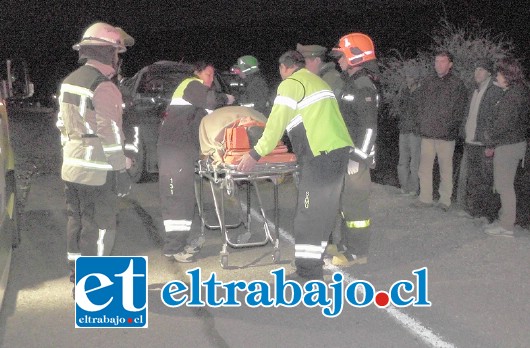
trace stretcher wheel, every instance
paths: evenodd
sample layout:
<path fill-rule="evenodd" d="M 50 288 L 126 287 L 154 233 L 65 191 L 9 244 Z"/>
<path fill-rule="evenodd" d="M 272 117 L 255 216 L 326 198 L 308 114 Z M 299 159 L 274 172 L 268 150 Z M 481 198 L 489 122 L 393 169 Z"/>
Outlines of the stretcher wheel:
<path fill-rule="evenodd" d="M 280 250 L 278 249 L 276 250 L 275 250 L 272 256 L 272 259 L 274 263 L 278 263 L 280 261 L 281 253 L 280 255 Z"/>
<path fill-rule="evenodd" d="M 228 196 L 233 196 L 234 192 L 235 184 L 233 180 L 228 179 L 227 181 L 226 179 L 226 191 Z"/>
<path fill-rule="evenodd" d="M 228 255 L 221 255 L 220 260 L 221 267 L 224 269 L 227 267 L 228 267 Z"/>

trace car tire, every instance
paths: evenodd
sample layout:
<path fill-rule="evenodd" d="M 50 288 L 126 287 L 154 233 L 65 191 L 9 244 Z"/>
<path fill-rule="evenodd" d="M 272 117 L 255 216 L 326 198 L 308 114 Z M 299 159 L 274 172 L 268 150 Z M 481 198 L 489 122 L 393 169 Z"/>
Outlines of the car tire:
<path fill-rule="evenodd" d="M 6 218 L 8 218 L 9 229 L 11 233 L 12 241 L 12 248 L 16 248 L 20 243 L 21 239 L 20 232 L 20 212 L 19 203 L 17 199 L 17 188 L 16 183 L 15 174 L 14 170 L 10 170 L 6 175 L 6 185 L 7 195 L 8 199 L 6 203 L 7 214 Z"/>
<path fill-rule="evenodd" d="M 12 248 L 15 248 L 19 246 L 21 241 L 20 224 L 21 218 L 20 214 L 20 210 L 18 202 L 16 202 L 16 195 L 15 197 L 15 202 L 10 223 L 11 223 L 12 239 Z"/>
<path fill-rule="evenodd" d="M 142 181 L 145 177 L 146 173 L 145 166 L 146 159 L 145 152 L 145 146 L 141 138 L 138 145 L 138 153 L 129 152 L 125 152 L 127 157 L 131 158 L 132 162 L 131 166 L 128 170 L 129 176 L 130 174 L 131 179 L 134 183 L 138 183 Z"/>

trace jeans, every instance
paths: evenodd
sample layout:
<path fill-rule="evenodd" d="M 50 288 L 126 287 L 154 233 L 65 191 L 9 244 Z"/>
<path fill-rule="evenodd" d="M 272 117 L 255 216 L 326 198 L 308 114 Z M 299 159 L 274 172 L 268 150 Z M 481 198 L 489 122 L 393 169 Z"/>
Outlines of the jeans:
<path fill-rule="evenodd" d="M 400 185 L 402 190 L 406 192 L 412 192 L 417 193 L 419 189 L 419 182 L 418 173 L 420 161 L 421 137 L 412 133 L 399 133 L 399 162 L 397 168 Z"/>

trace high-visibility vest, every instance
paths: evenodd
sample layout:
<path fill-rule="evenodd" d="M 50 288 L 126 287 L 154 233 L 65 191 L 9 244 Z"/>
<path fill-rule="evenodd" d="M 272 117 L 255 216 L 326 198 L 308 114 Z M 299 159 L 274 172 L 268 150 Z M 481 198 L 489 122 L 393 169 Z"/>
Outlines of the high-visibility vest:
<path fill-rule="evenodd" d="M 341 148 L 354 146 L 340 111 L 336 98 L 329 85 L 319 77 L 304 68 L 296 71 L 279 85 L 277 95 L 263 135 L 254 149 L 261 156 L 268 154 L 275 148 L 284 131 L 287 130 L 293 146 L 293 150 L 297 157 L 308 156 L 317 156 Z M 309 150 L 303 145 L 308 144 Z"/>

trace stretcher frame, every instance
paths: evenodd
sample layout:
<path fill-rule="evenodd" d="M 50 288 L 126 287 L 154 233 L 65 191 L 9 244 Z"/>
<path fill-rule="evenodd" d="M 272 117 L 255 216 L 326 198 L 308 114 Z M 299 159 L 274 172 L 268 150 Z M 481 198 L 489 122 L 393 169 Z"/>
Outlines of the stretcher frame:
<path fill-rule="evenodd" d="M 237 248 L 264 246 L 270 242 L 274 247 L 272 261 L 277 264 L 280 260 L 279 239 L 279 208 L 278 187 L 280 183 L 280 178 L 290 175 L 297 179 L 298 169 L 296 162 L 290 163 L 257 163 L 252 172 L 239 172 L 236 165 L 221 163 L 214 163 L 209 159 L 201 159 L 196 162 L 195 173 L 199 180 L 196 196 L 201 222 L 201 232 L 204 236 L 205 228 L 214 229 L 219 229 L 224 240 L 220 253 L 220 263 L 222 268 L 226 268 L 228 264 L 228 247 Z M 251 230 L 251 186 L 253 186 L 258 201 L 259 211 L 263 220 L 264 239 L 256 242 L 234 242 L 229 239 L 228 228 L 236 228 L 244 224 L 249 234 Z M 260 190 L 256 182 L 269 180 L 273 183 L 274 218 L 275 228 L 274 234 L 272 234 L 263 205 Z M 225 217 L 224 189 L 229 196 L 236 195 L 238 199 L 239 215 L 241 221 L 237 224 L 227 224 Z M 209 183 L 213 198 L 218 225 L 208 224 L 204 212 L 204 201 L 203 197 L 204 179 Z M 246 184 L 246 219 L 239 197 L 237 183 Z M 218 198 L 215 190 L 220 193 Z"/>

